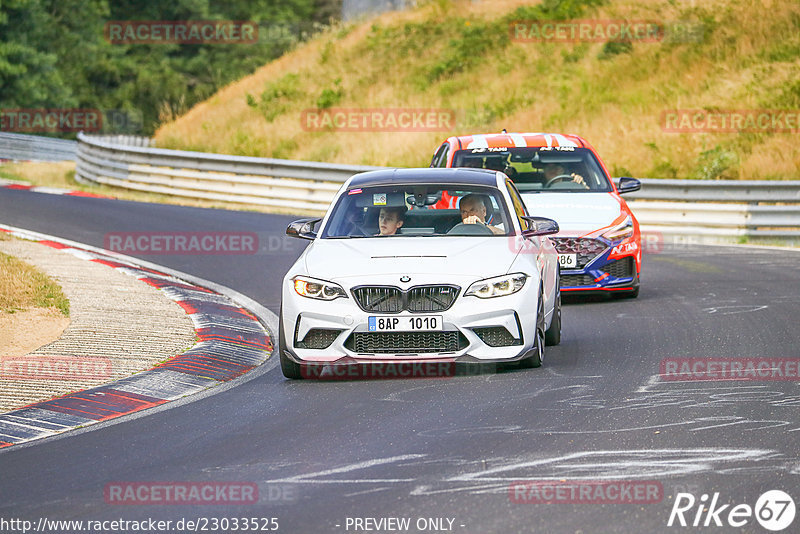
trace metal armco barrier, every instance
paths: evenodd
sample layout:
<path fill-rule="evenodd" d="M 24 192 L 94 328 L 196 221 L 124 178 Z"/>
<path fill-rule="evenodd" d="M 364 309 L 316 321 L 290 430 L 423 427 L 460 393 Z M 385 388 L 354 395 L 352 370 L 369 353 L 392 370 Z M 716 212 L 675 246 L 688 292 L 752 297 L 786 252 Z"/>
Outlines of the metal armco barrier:
<path fill-rule="evenodd" d="M 54 161 L 75 160 L 78 142 L 47 137 L 0 132 L 0 160 L 25 161 Z"/>
<path fill-rule="evenodd" d="M 644 231 L 659 232 L 663 234 L 700 236 L 710 241 L 769 240 L 796 242 L 800 240 L 800 181 L 717 181 L 644 179 L 641 190 L 626 196 Z"/>
<path fill-rule="evenodd" d="M 140 147 L 115 143 L 103 138 L 97 138 L 79 134 L 79 141 L 76 180 L 186 197 L 317 211 L 324 211 L 344 181 L 354 174 L 380 168 L 374 167 L 235 156 Z"/>
<path fill-rule="evenodd" d="M 76 179 L 82 181 L 179 196 L 231 202 L 256 204 L 323 213 L 344 181 L 356 173 L 384 168 L 237 156 L 148 148 L 142 138 L 116 137 L 96 137 L 79 134 Z M 751 238 L 800 241 L 800 181 L 721 181 L 642 179 L 642 190 L 625 196 L 645 231 L 673 235 L 697 236 L 709 241 L 738 241 Z"/>

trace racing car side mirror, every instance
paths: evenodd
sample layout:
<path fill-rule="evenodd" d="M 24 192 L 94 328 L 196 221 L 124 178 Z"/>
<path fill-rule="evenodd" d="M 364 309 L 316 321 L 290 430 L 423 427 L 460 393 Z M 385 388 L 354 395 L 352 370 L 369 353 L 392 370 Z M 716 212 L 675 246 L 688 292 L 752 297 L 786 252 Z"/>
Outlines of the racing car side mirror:
<path fill-rule="evenodd" d="M 313 240 L 317 237 L 317 233 L 313 230 L 315 225 L 323 219 L 319 218 L 308 218 L 306 219 L 300 219 L 289 224 L 286 230 L 286 235 L 292 237 Z"/>
<path fill-rule="evenodd" d="M 641 182 L 637 179 L 629 177 L 619 177 L 617 184 L 617 189 L 619 194 L 623 194 L 633 192 L 641 189 Z"/>
<path fill-rule="evenodd" d="M 524 220 L 528 221 L 531 229 L 522 231 L 522 236 L 526 238 L 528 237 L 550 235 L 560 232 L 559 224 L 554 220 L 542 217 L 528 216 L 522 216 Z"/>

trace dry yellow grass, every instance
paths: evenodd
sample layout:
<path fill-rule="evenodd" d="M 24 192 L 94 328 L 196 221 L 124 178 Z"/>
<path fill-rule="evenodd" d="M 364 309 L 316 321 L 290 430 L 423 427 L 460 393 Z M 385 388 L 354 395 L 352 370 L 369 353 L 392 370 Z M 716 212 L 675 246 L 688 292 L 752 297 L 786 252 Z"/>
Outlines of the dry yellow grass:
<path fill-rule="evenodd" d="M 13 313 L 33 308 L 53 308 L 58 310 L 65 316 L 69 316 L 69 302 L 62 292 L 60 286 L 36 268 L 12 256 L 0 252 L 0 313 Z"/>
<path fill-rule="evenodd" d="M 72 188 L 76 185 L 74 181 L 69 178 L 70 172 L 75 170 L 75 162 L 64 161 L 62 162 L 26 162 L 8 163 L 0 165 L 0 177 L 7 177 L 13 179 L 21 180 L 39 186 L 43 186 L 61 188 Z"/>
<path fill-rule="evenodd" d="M 536 1 L 430 1 L 415 10 L 386 14 L 358 24 L 333 29 L 226 88 L 175 121 L 162 126 L 155 135 L 159 146 L 216 152 L 375 165 L 426 165 L 437 144 L 449 135 L 497 131 L 503 128 L 521 131 L 559 131 L 584 135 L 599 151 L 613 171 L 643 177 L 698 177 L 703 163 L 724 161 L 732 153 L 736 157 L 716 175 L 725 178 L 800 178 L 800 150 L 792 134 L 665 133 L 660 126 L 661 112 L 668 109 L 800 109 L 800 4 L 792 0 L 771 0 L 767 8 L 758 0 L 715 0 L 689 3 L 664 0 L 619 0 L 593 10 L 581 18 L 675 21 L 694 21 L 707 29 L 702 43 L 633 43 L 633 50 L 600 60 L 603 43 L 501 43 L 507 26 L 495 26 L 497 45 L 475 52 L 475 63 L 422 84 L 420 75 L 446 60 L 454 49 L 470 45 L 461 39 L 468 30 L 455 28 L 452 21 L 459 18 L 464 26 L 486 24 L 509 17 L 515 8 Z M 301 111 L 315 107 L 323 90 L 336 88 L 335 79 L 340 79 L 341 99 L 334 108 L 442 108 L 458 110 L 460 119 L 452 130 L 439 132 L 309 132 L 301 129 Z M 297 75 L 298 93 L 285 101 L 286 109 L 269 122 L 259 110 L 247 105 L 247 94 L 257 99 L 265 89 L 290 74 Z M 431 45 L 420 51 L 413 46 L 422 39 L 429 39 Z M 381 32 L 394 38 L 380 41 Z"/>

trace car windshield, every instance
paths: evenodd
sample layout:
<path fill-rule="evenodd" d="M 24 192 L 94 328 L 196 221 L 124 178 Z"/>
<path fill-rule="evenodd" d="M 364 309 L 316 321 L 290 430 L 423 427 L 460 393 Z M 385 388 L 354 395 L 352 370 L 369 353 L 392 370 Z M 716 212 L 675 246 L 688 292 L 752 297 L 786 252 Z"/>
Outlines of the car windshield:
<path fill-rule="evenodd" d="M 457 151 L 454 156 L 453 167 L 462 167 L 485 168 L 504 172 L 515 184 L 520 192 L 608 192 L 612 190 L 608 179 L 590 150 L 584 148 L 568 147 L 515 147 L 479 148 Z"/>
<path fill-rule="evenodd" d="M 503 198 L 497 188 L 460 185 L 413 184 L 349 189 L 340 196 L 322 232 L 321 238 L 368 238 L 428 236 L 493 236 L 514 234 Z"/>

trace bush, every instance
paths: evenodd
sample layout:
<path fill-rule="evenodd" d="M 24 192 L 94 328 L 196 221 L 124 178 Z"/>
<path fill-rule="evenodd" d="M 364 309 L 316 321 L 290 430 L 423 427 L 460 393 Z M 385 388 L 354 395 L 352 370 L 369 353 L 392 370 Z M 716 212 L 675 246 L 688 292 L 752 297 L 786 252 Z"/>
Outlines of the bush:
<path fill-rule="evenodd" d="M 246 92 L 246 102 L 249 107 L 259 110 L 268 122 L 272 122 L 276 117 L 285 112 L 288 107 L 289 103 L 303 94 L 299 87 L 299 75 L 289 73 L 275 82 L 267 85 L 260 96 L 260 100 L 258 100 L 252 95 Z"/>
<path fill-rule="evenodd" d="M 712 149 L 701 152 L 698 158 L 698 164 L 693 174 L 695 178 L 708 180 L 721 179 L 726 170 L 739 164 L 739 158 L 737 153 L 717 145 Z"/>
<path fill-rule="evenodd" d="M 630 54 L 633 50 L 633 44 L 629 41 L 609 41 L 604 44 L 601 51 L 598 55 L 598 59 L 603 60 L 609 59 L 620 54 Z"/>
<path fill-rule="evenodd" d="M 318 109 L 324 109 L 329 108 L 339 103 L 343 96 L 343 90 L 341 87 L 341 78 L 337 78 L 334 82 L 334 89 L 328 88 L 324 89 L 317 100 L 316 104 Z"/>

